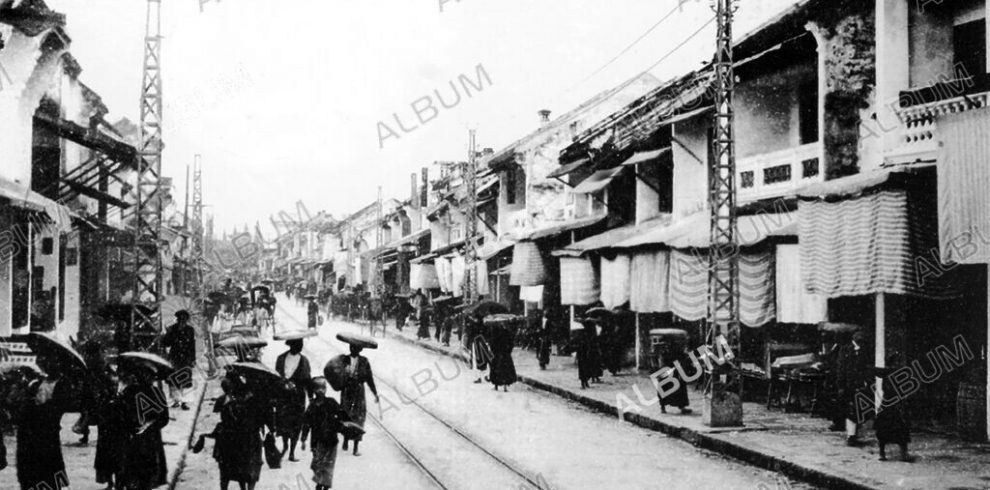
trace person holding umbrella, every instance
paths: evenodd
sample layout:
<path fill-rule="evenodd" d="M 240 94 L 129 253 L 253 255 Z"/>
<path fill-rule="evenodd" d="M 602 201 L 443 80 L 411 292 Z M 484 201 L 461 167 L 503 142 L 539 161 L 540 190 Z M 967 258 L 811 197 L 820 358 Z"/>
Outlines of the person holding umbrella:
<path fill-rule="evenodd" d="M 506 392 L 508 386 L 517 381 L 517 375 L 511 355 L 514 344 L 514 328 L 510 323 L 511 319 L 498 315 L 487 319 L 486 323 L 491 322 L 490 330 L 492 355 L 490 374 L 489 378 L 496 392 L 501 385 Z"/>
<path fill-rule="evenodd" d="M 156 355 L 137 352 L 127 352 L 118 356 L 118 368 L 122 374 L 125 385 L 120 397 L 123 408 L 123 418 L 121 426 L 125 438 L 119 487 L 129 490 L 148 490 L 167 484 L 167 467 L 161 431 L 169 422 L 169 410 L 165 395 L 155 384 L 155 380 L 167 377 L 173 370 L 171 364 Z"/>
<path fill-rule="evenodd" d="M 284 448 L 288 447 L 289 451 L 288 461 L 292 462 L 299 461 L 295 456 L 295 449 L 300 437 L 307 398 L 311 396 L 311 384 L 312 380 L 310 364 L 306 356 L 301 353 L 303 348 L 303 337 L 298 337 L 288 338 L 285 342 L 290 349 L 277 357 L 275 369 L 285 381 L 285 392 L 278 404 L 278 422 L 276 432 L 281 436 Z"/>
<path fill-rule="evenodd" d="M 28 340 L 28 345 L 37 357 L 35 361 L 41 373 L 29 373 L 25 382 L 16 387 L 10 397 L 17 427 L 16 461 L 26 463 L 17 465 L 17 478 L 22 490 L 41 488 L 63 488 L 69 485 L 62 453 L 60 435 L 62 415 L 72 406 L 73 396 L 70 384 L 70 375 L 85 369 L 85 364 L 81 356 L 69 346 L 51 337 L 33 332 Z"/>
<path fill-rule="evenodd" d="M 190 410 L 184 398 L 185 392 L 192 388 L 192 374 L 195 362 L 195 330 L 189 323 L 190 314 L 185 310 L 180 310 L 175 313 L 176 322 L 168 328 L 162 340 L 162 346 L 169 348 L 168 357 L 174 369 L 188 372 L 188 376 L 174 376 L 169 381 L 170 394 L 173 408 L 179 407 L 183 410 Z"/>
<path fill-rule="evenodd" d="M 375 398 L 375 404 L 380 403 L 371 367 L 368 359 L 360 354 L 364 348 L 377 348 L 377 344 L 374 340 L 359 336 L 346 333 L 339 333 L 336 338 L 350 345 L 350 354 L 339 356 L 330 360 L 324 370 L 325 378 L 341 379 L 341 404 L 351 421 L 363 428 L 367 413 L 367 406 L 365 394 L 365 384 L 370 389 Z M 344 438 L 343 449 L 347 451 L 349 440 L 354 440 L 353 455 L 359 455 L 358 446 L 361 439 L 360 435 Z M 343 372 L 336 372 L 339 368 Z"/>
<path fill-rule="evenodd" d="M 253 490 L 259 479 L 262 462 L 262 441 L 261 432 L 266 420 L 265 403 L 259 403 L 249 384 L 239 376 L 226 376 L 220 384 L 224 393 L 215 403 L 214 412 L 220 414 L 221 420 L 212 433 L 216 440 L 213 455 L 219 466 L 221 490 L 227 490 L 230 482 L 236 480 L 241 490 Z"/>

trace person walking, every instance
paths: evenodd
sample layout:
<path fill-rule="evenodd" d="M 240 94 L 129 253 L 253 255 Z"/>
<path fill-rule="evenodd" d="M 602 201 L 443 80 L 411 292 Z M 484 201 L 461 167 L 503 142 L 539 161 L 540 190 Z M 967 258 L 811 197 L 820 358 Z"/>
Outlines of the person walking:
<path fill-rule="evenodd" d="M 844 420 L 846 431 L 846 444 L 850 446 L 857 446 L 861 443 L 858 437 L 859 422 L 855 407 L 855 395 L 857 391 L 867 386 L 868 378 L 870 374 L 868 370 L 867 352 L 864 348 L 864 335 L 861 330 L 856 330 L 851 336 L 850 340 L 839 346 L 836 358 L 836 382 L 838 390 L 837 402 L 834 407 L 833 424 L 838 425 Z"/>
<path fill-rule="evenodd" d="M 332 488 L 335 465 L 337 454 L 338 434 L 341 430 L 344 422 L 349 420 L 347 412 L 333 399 L 326 396 L 327 388 L 325 379 L 321 377 L 313 378 L 313 389 L 314 397 L 312 402 L 305 412 L 303 431 L 303 438 L 309 435 L 312 454 L 312 461 L 310 467 L 313 472 L 313 480 L 316 485 L 316 490 L 323 490 Z"/>
<path fill-rule="evenodd" d="M 594 322 L 586 318 L 583 322 L 574 322 L 571 326 L 571 333 L 576 346 L 576 358 L 578 366 L 578 374 L 581 385 L 581 389 L 586 389 L 590 387 L 589 382 L 595 380 L 601 376 L 602 372 L 597 353 L 597 349 Z"/>
<path fill-rule="evenodd" d="M 365 391 L 365 384 L 375 397 L 375 404 L 380 403 L 371 367 L 367 358 L 361 355 L 363 348 L 360 344 L 351 342 L 350 347 L 350 354 L 344 358 L 345 372 L 341 394 L 341 404 L 347 413 L 350 420 L 363 428 L 367 413 L 367 407 Z M 353 437 L 353 452 L 355 456 L 359 455 L 358 446 L 362 436 Z M 349 438 L 345 437 L 343 443 L 343 450 L 348 450 Z"/>
<path fill-rule="evenodd" d="M 121 428 L 125 437 L 119 486 L 127 490 L 149 490 L 167 484 L 167 465 L 161 431 L 169 422 L 169 410 L 164 393 L 154 385 L 154 369 L 137 363 L 123 367 L 126 386 L 120 396 L 124 410 Z"/>
<path fill-rule="evenodd" d="M 874 427 L 878 445 L 879 461 L 887 461 L 886 450 L 886 444 L 897 444 L 900 449 L 900 460 L 904 462 L 912 462 L 916 459 L 909 454 L 908 447 L 910 440 L 910 425 L 904 410 L 903 404 L 895 397 L 893 402 L 882 404 L 876 411 Z M 891 354 L 886 361 L 886 368 L 874 368 L 876 376 L 882 379 L 882 391 L 885 396 L 896 394 L 896 390 L 890 376 L 900 364 L 897 354 Z"/>
<path fill-rule="evenodd" d="M 504 324 L 497 324 L 491 328 L 491 348 L 493 356 L 491 361 L 490 380 L 496 392 L 500 386 L 507 392 L 507 387 L 517 381 L 517 375 L 511 355 L 514 345 L 514 330 L 512 326 Z"/>
<path fill-rule="evenodd" d="M 188 322 L 190 315 L 185 309 L 175 312 L 176 323 L 168 327 L 166 333 L 162 339 L 162 345 L 168 349 L 168 358 L 177 372 L 185 371 L 186 375 L 170 376 L 169 381 L 170 394 L 173 408 L 179 407 L 183 410 L 190 410 L 185 398 L 186 391 L 192 388 L 192 375 L 195 362 L 195 330 Z"/>
<path fill-rule="evenodd" d="M 276 431 L 283 441 L 283 448 L 288 448 L 289 454 L 288 460 L 292 462 L 298 461 L 295 455 L 295 449 L 300 437 L 307 400 L 311 395 L 311 384 L 312 380 L 310 363 L 306 356 L 302 354 L 304 343 L 302 339 L 292 339 L 285 342 L 290 349 L 277 357 L 275 369 L 286 381 L 286 391 L 278 406 L 277 426 Z"/>
<path fill-rule="evenodd" d="M 94 418 L 97 428 L 97 439 L 94 466 L 96 474 L 96 482 L 107 485 L 106 490 L 113 490 L 117 488 L 122 468 L 121 462 L 126 441 L 125 434 L 122 429 L 125 418 L 123 402 L 118 395 L 122 385 L 119 376 L 108 368 L 104 368 L 104 378 L 110 391 L 106 393 L 107 397 L 101 400 L 95 408 Z"/>
<path fill-rule="evenodd" d="M 245 382 L 237 377 L 225 377 L 220 384 L 225 394 L 216 400 L 213 411 L 220 414 L 220 421 L 212 434 L 216 441 L 213 454 L 219 466 L 221 490 L 227 490 L 231 481 L 237 482 L 240 490 L 253 490 L 259 478 L 262 465 L 262 442 L 261 431 L 265 424 L 267 403 L 259 402 L 250 388 Z"/>
<path fill-rule="evenodd" d="M 553 312 L 548 308 L 543 310 L 541 322 L 538 330 L 537 351 L 537 359 L 541 370 L 545 370 L 550 361 L 550 357 L 552 344 L 552 333 L 554 329 Z"/>
<path fill-rule="evenodd" d="M 677 407 L 682 414 L 690 414 L 689 401 L 687 386 L 683 370 L 693 365 L 691 360 L 685 352 L 684 347 L 675 342 L 666 341 L 659 344 L 662 369 L 661 378 L 672 378 L 677 381 L 677 389 L 672 393 L 667 394 L 658 388 L 658 396 L 661 413 L 667 413 L 666 406 Z"/>
<path fill-rule="evenodd" d="M 39 488 L 67 488 L 69 484 L 61 447 L 60 433 L 62 416 L 69 408 L 72 402 L 72 395 L 67 380 L 62 380 L 56 364 L 45 357 L 38 357 L 37 364 L 42 373 L 28 373 L 28 378 L 16 388 L 14 393 L 10 396 L 15 415 L 14 420 L 16 424 L 16 443 L 17 478 L 22 490 L 33 490 Z"/>
<path fill-rule="evenodd" d="M 318 324 L 319 312 L 319 306 L 316 301 L 316 297 L 314 295 L 310 295 L 305 297 L 308 299 L 307 310 L 308 329 L 317 329 Z"/>

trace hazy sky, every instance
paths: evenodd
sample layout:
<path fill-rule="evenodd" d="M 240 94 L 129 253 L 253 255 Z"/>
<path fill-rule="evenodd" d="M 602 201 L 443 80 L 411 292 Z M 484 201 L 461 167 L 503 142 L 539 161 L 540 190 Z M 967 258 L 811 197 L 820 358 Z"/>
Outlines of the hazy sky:
<path fill-rule="evenodd" d="M 262 220 L 282 209 L 293 212 L 295 201 L 302 200 L 310 211 L 326 210 L 338 217 L 357 210 L 374 200 L 379 183 L 387 197 L 406 197 L 410 173 L 434 160 L 465 160 L 468 128 L 477 129 L 479 147 L 501 148 L 537 127 L 537 109 L 548 108 L 555 116 L 641 72 L 695 31 L 713 15 L 708 1 L 682 0 L 682 9 L 601 73 L 584 80 L 674 8 L 679 0 L 446 0 L 441 12 L 440 0 L 206 0 L 163 0 L 164 173 L 176 178 L 178 199 L 183 197 L 185 169 L 197 152 L 203 157 L 204 200 L 220 229 Z M 110 121 L 123 116 L 138 121 L 146 1 L 140 0 L 47 0 L 51 8 L 66 14 L 72 52 L 83 66 L 82 79 L 103 97 L 111 110 Z M 475 78 L 476 65 L 482 64 L 492 83 L 451 109 L 440 109 L 436 118 L 399 139 L 389 138 L 380 149 L 376 123 L 383 121 L 395 128 L 393 112 L 407 125 L 416 120 L 410 103 L 438 89 L 452 96 L 447 83 L 462 74 Z M 695 68 L 711 57 L 715 30 L 711 26 L 651 72 L 662 80 Z M 736 33 L 740 36 L 796 0 L 744 0 L 737 15 Z"/>

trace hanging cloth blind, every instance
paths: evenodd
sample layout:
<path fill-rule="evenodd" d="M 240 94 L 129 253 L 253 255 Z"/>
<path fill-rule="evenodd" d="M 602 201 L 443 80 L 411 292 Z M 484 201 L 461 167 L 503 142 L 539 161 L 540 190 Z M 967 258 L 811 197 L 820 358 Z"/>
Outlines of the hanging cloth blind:
<path fill-rule="evenodd" d="M 640 313 L 670 312 L 670 285 L 669 281 L 670 267 L 669 259 L 670 253 L 667 249 L 658 251 L 637 252 L 632 255 L 630 289 L 630 310 Z"/>
<path fill-rule="evenodd" d="M 670 252 L 670 307 L 672 312 L 680 318 L 690 321 L 705 319 L 707 315 L 707 258 L 700 253 L 673 249 Z"/>
<path fill-rule="evenodd" d="M 610 259 L 604 256 L 601 259 L 601 300 L 604 307 L 610 309 L 615 308 L 629 301 L 630 297 L 631 262 L 629 254 L 619 254 Z"/>
<path fill-rule="evenodd" d="M 410 275 L 410 288 L 413 290 L 424 289 L 433 289 L 439 287 L 439 282 L 435 266 L 429 263 L 418 263 L 416 264 L 411 264 Z"/>
<path fill-rule="evenodd" d="M 450 261 L 452 283 L 451 281 L 451 292 L 455 297 L 459 297 L 463 295 L 463 288 L 465 272 L 465 266 L 466 268 L 464 257 L 460 255 L 455 255 Z"/>
<path fill-rule="evenodd" d="M 598 301 L 600 296 L 599 280 L 592 260 L 587 257 L 560 257 L 560 273 L 561 305 L 587 305 Z"/>
<path fill-rule="evenodd" d="M 759 327 L 775 319 L 776 313 L 774 266 L 772 249 L 756 253 L 742 253 L 739 257 L 739 310 L 740 322 L 749 327 Z"/>
<path fill-rule="evenodd" d="M 983 108 L 940 116 L 938 120 L 938 131 L 942 141 L 937 167 L 939 238 L 942 262 L 967 263 L 990 263 L 990 194 L 987 190 L 990 175 L 990 109 Z"/>
<path fill-rule="evenodd" d="M 786 323 L 815 324 L 827 320 L 827 298 L 806 292 L 801 282 L 800 246 L 796 244 L 781 244 L 776 246 L 776 261 L 775 266 L 777 318 L 779 322 Z"/>
<path fill-rule="evenodd" d="M 516 286 L 530 286 L 543 285 L 548 279 L 546 260 L 535 242 L 529 241 L 521 241 L 514 245 L 509 284 Z"/>

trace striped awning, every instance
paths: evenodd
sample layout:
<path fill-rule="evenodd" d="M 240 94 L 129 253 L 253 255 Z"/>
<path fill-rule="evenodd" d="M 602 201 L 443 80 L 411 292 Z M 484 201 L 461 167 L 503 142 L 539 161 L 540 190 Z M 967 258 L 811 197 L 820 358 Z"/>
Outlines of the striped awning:
<path fill-rule="evenodd" d="M 665 245 L 672 248 L 708 248 L 710 241 L 710 215 L 708 211 L 702 211 L 682 218 L 666 226 L 659 226 L 648 229 L 614 245 L 615 248 L 630 248 L 653 245 Z M 741 216 L 737 218 L 737 235 L 740 246 L 751 246 L 759 243 L 772 236 L 796 235 L 797 215 L 791 211 L 783 213 L 760 213 L 753 215 Z"/>
<path fill-rule="evenodd" d="M 938 243 L 936 210 L 930 192 L 914 192 L 904 189 L 890 188 L 835 202 L 820 200 L 800 202 L 798 212 L 802 281 L 808 291 L 828 298 L 889 293 L 939 299 L 957 296 L 958 292 L 951 289 L 942 270 L 928 270 L 917 263 L 919 259 L 929 260 L 932 269 L 937 269 L 931 261 L 937 259 Z"/>
<path fill-rule="evenodd" d="M 776 316 L 775 290 L 773 256 L 770 250 L 757 252 L 739 254 L 739 306 L 740 322 L 749 327 L 759 327 L 767 323 Z M 686 320 L 693 321 L 704 319 L 707 315 L 708 283 L 708 260 L 706 255 L 692 251 L 673 249 L 670 258 L 670 305 L 672 313 Z"/>

